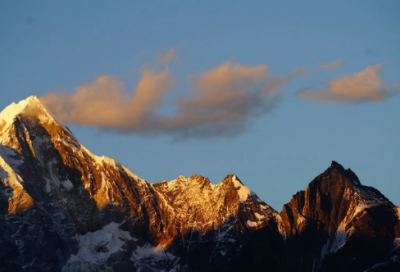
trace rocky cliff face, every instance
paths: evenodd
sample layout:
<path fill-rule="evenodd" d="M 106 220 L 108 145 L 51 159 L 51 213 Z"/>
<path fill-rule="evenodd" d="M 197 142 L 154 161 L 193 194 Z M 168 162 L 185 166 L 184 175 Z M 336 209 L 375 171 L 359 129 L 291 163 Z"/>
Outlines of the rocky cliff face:
<path fill-rule="evenodd" d="M 355 174 L 349 169 L 345 170 L 340 164 L 333 162 L 331 166 L 323 173 L 314 179 L 305 190 L 297 193 L 288 204 L 285 204 L 280 214 L 284 222 L 288 249 L 292 253 L 289 257 L 291 268 L 302 267 L 300 271 L 363 271 L 386 257 L 393 247 L 393 243 L 395 236 L 394 230 L 398 219 L 393 204 L 376 189 L 362 185 Z"/>
<path fill-rule="evenodd" d="M 170 182 L 148 183 L 114 160 L 93 155 L 79 143 L 70 130 L 47 111 L 35 96 L 19 103 L 10 105 L 0 115 L 0 271 L 261 271 L 354 271 L 396 269 L 400 268 L 400 231 L 399 210 L 377 190 L 362 185 L 354 173 L 335 163 L 311 182 L 305 191 L 298 192 L 279 214 L 262 201 L 234 175 L 229 175 L 217 185 L 211 184 L 208 179 L 197 175 L 187 178 L 181 176 Z"/>

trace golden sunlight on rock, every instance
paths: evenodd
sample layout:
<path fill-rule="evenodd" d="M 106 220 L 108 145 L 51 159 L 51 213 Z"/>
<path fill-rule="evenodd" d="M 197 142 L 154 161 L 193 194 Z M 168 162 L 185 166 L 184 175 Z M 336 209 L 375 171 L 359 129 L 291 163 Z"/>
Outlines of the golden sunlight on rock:
<path fill-rule="evenodd" d="M 15 215 L 20 214 L 27 211 L 27 210 L 33 206 L 33 200 L 29 195 L 22 187 L 23 186 L 16 186 L 15 188 L 14 186 L 13 196 L 8 199 L 9 206 L 8 209 L 8 214 L 11 215 Z"/>

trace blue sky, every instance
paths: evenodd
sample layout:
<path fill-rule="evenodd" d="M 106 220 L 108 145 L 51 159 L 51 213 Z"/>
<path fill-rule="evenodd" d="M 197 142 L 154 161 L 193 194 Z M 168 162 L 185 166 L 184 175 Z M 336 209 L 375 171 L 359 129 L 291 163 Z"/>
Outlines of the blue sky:
<path fill-rule="evenodd" d="M 251 1 L 247 2 L 227 1 L 117 1 L 94 1 L 57 3 L 53 1 L 1 1 L 0 8 L 0 108 L 31 95 L 44 96 L 50 91 L 72 95 L 78 91 L 74 88 L 93 82 L 101 75 L 118 76 L 126 85 L 126 93 L 132 93 L 138 81 L 143 63 L 149 62 L 156 66 L 156 55 L 168 52 L 169 48 L 175 48 L 180 61 L 171 61 L 168 66 L 176 84 L 173 90 L 165 97 L 168 103 L 178 89 L 187 96 L 194 87 L 194 80 L 226 62 L 252 68 L 266 64 L 271 75 L 287 76 L 296 68 L 304 66 L 305 72 L 292 78 L 279 93 L 271 108 L 266 113 L 246 119 L 244 129 L 230 131 L 229 135 L 215 135 L 208 137 L 187 137 L 179 139 L 162 129 L 150 134 L 138 132 L 137 127 L 122 132 L 117 128 L 98 128 L 92 124 L 78 126 L 72 122 L 69 126 L 81 143 L 95 154 L 114 158 L 148 181 L 153 182 L 173 179 L 180 175 L 201 174 L 216 183 L 232 172 L 265 201 L 279 211 L 296 191 L 305 189 L 308 183 L 335 160 L 356 173 L 363 184 L 376 187 L 397 205 L 400 205 L 400 97 L 398 89 L 389 86 L 400 82 L 400 1 L 394 1 Z M 347 87 L 340 79 L 351 76 L 377 64 L 382 64 L 378 78 L 391 94 L 379 99 L 369 97 L 360 104 L 356 93 L 351 102 L 330 97 L 327 101 L 298 96 L 302 90 L 322 91 L 327 89 L 332 79 Z M 344 61 L 333 71 L 321 69 L 321 65 L 340 59 Z M 177 105 L 166 104 L 157 113 L 173 114 Z"/>

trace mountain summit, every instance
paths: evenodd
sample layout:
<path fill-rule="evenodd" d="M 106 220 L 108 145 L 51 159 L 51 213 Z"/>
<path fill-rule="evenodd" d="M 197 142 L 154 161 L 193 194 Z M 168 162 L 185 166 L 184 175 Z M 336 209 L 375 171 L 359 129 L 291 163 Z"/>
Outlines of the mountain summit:
<path fill-rule="evenodd" d="M 79 143 L 71 131 L 46 109 L 36 96 L 6 107 L 0 114 L 0 271 L 365 271 L 398 271 L 400 267 L 400 235 L 400 208 L 396 207 L 376 189 L 362 185 L 355 174 L 335 162 L 323 173 L 310 182 L 306 190 L 296 193 L 290 202 L 285 205 L 280 213 L 261 200 L 234 175 L 229 175 L 218 184 L 211 184 L 207 178 L 198 175 L 150 184 L 113 159 L 94 155 Z"/>

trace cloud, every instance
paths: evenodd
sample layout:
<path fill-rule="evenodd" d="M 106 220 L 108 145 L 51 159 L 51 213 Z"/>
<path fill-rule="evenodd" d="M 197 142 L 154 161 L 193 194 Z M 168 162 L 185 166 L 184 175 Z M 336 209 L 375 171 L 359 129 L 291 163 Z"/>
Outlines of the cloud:
<path fill-rule="evenodd" d="M 171 121 L 171 127 L 180 130 L 183 136 L 193 136 L 200 135 L 204 136 L 229 135 L 236 133 L 244 129 L 247 121 L 256 115 L 268 110 L 272 106 L 268 97 L 269 93 L 265 89 L 265 79 L 269 74 L 267 65 L 251 66 L 246 66 L 228 62 L 204 72 L 194 81 L 194 88 L 190 91 L 188 96 L 180 97 L 177 102 L 178 108 L 175 118 Z"/>
<path fill-rule="evenodd" d="M 306 71 L 304 65 L 301 66 L 293 70 L 289 75 L 291 77 L 297 75 L 302 75 L 306 73 Z"/>
<path fill-rule="evenodd" d="M 192 87 L 186 92 L 176 92 L 176 83 L 167 64 L 171 61 L 178 59 L 174 47 L 162 55 L 158 56 L 158 62 L 154 67 L 149 64 L 142 65 L 140 79 L 132 90 L 127 90 L 126 84 L 120 76 L 104 75 L 98 77 L 94 80 L 76 88 L 75 92 L 66 94 L 51 92 L 41 97 L 41 102 L 63 122 L 83 126 L 91 126 L 144 135 L 170 134 L 177 138 L 202 138 L 224 136 L 234 136 L 246 130 L 255 118 L 271 110 L 277 102 L 281 89 L 286 86 L 292 77 L 303 73 L 305 68 L 301 67 L 286 75 L 273 77 L 266 64 L 255 66 L 248 66 L 230 61 L 204 71 L 199 75 L 192 77 Z M 166 96 L 173 102 L 165 105 Z"/>
<path fill-rule="evenodd" d="M 345 60 L 343 59 L 338 59 L 336 60 L 335 60 L 329 63 L 325 64 L 321 64 L 320 67 L 322 69 L 326 69 L 332 72 L 336 70 L 339 65 Z"/>
<path fill-rule="evenodd" d="M 51 92 L 44 96 L 40 97 L 41 102 L 60 119 L 65 122 L 83 126 L 90 126 L 116 128 L 123 130 L 129 130 L 149 126 L 148 121 L 156 109 L 162 105 L 164 95 L 170 91 L 175 85 L 168 68 L 162 71 L 157 72 L 147 65 L 142 66 L 141 77 L 133 93 L 127 93 L 125 83 L 117 76 L 105 75 L 97 77 L 95 80 L 84 85 L 77 87 L 75 94 L 62 94 Z"/>
<path fill-rule="evenodd" d="M 362 71 L 352 75 L 330 80 L 328 84 L 328 88 L 324 91 L 303 90 L 298 93 L 299 97 L 316 100 L 321 102 L 336 103 L 342 103 L 357 104 L 369 102 L 381 102 L 391 94 L 390 89 L 398 88 L 398 84 L 390 86 L 385 85 L 379 75 L 383 64 L 378 64 L 376 65 L 369 66 Z"/>
<path fill-rule="evenodd" d="M 157 58 L 160 64 L 167 64 L 173 60 L 177 61 L 181 64 L 182 60 L 176 53 L 177 48 L 178 50 L 179 44 L 178 46 L 172 47 L 165 53 L 163 54 L 160 49 L 157 52 Z"/>

